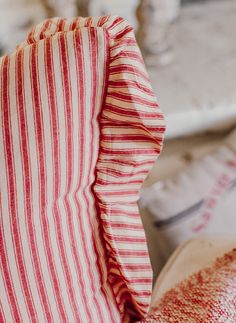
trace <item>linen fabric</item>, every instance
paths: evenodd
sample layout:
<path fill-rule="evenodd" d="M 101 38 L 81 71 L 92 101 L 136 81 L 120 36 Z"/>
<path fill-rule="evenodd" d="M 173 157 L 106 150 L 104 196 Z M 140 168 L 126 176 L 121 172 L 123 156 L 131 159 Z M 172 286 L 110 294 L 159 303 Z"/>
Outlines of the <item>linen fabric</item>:
<path fill-rule="evenodd" d="M 183 170 L 178 173 L 175 177 L 167 179 L 162 182 L 158 182 L 149 188 L 145 188 L 141 194 L 140 204 L 147 209 L 157 237 L 156 246 L 167 261 L 169 256 L 179 244 L 187 240 L 202 234 L 235 234 L 235 227 L 236 223 L 235 216 L 236 202 L 235 198 L 236 190 L 236 154 L 228 143 L 228 146 L 222 146 L 215 151 L 191 163 Z M 227 141 L 232 141 L 233 133 Z"/>
<path fill-rule="evenodd" d="M 224 256 L 224 254 L 230 252 L 236 245 L 236 239 L 235 235 L 218 235 L 203 235 L 199 237 L 191 239 L 177 247 L 174 252 L 168 260 L 157 279 L 155 282 L 152 294 L 151 307 L 155 306 L 165 293 L 176 286 L 179 283 L 193 275 L 195 273 L 207 267 L 211 266 L 217 258 Z"/>
<path fill-rule="evenodd" d="M 141 322 L 146 323 L 153 323 L 158 322 L 162 323 L 169 322 L 194 322 L 198 323 L 205 322 L 217 322 L 215 323 L 226 322 L 233 323 L 236 319 L 236 305 L 235 301 L 236 289 L 236 249 L 234 249 L 217 258 L 213 263 L 191 275 L 166 292 L 161 299 L 157 301 L 155 305 L 153 305 L 149 315 Z"/>
<path fill-rule="evenodd" d="M 148 311 L 152 284 L 152 275 L 143 227 L 137 208 L 138 193 L 144 179 L 161 150 L 164 130 L 163 116 L 156 102 L 132 29 L 123 19 L 116 17 L 62 19 L 58 18 L 47 20 L 35 27 L 29 34 L 25 42 L 13 53 L 0 59 L 0 246 L 1 250 L 0 267 L 0 322 L 129 322 L 142 319 Z"/>

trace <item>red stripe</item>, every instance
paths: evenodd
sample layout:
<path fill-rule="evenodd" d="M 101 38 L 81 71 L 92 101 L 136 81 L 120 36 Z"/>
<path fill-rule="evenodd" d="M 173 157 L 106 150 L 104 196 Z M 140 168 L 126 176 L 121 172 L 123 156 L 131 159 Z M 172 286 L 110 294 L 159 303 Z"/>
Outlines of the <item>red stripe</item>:
<path fill-rule="evenodd" d="M 90 121 L 91 127 L 91 138 L 95 139 L 94 138 L 95 131 L 94 126 L 95 117 L 97 100 L 97 69 L 98 65 L 97 60 L 97 55 L 98 47 L 96 30 L 91 28 L 88 32 L 89 40 L 90 62 L 90 66 L 92 73 L 92 78 L 91 99 L 90 103 L 91 109 L 91 117 Z M 88 174 L 91 174 L 92 170 L 92 162 L 94 158 L 94 149 L 92 144 L 90 147 L 90 158 L 89 169 Z M 99 317 L 102 323 L 104 319 L 100 306 L 95 298 Z M 99 255 L 95 241 L 94 232 L 92 232 L 93 246 L 97 258 L 98 260 Z M 87 210 L 89 213 L 89 201 L 84 190 L 84 195 L 86 202 L 87 206 Z M 97 260 L 98 269 L 100 273 L 100 279 L 101 277 L 102 270 L 99 262 Z M 89 218 L 89 222 L 91 229 L 93 226 L 90 216 Z M 108 307 L 111 320 L 113 321 L 110 307 Z M 93 281 L 92 286 L 93 291 L 95 291 L 95 286 Z M 89 177 L 86 185 L 88 188 L 89 184 Z"/>
<path fill-rule="evenodd" d="M 126 25 L 125 23 L 125 28 L 122 30 L 116 33 L 115 37 L 113 38 L 116 39 L 120 39 L 124 38 L 127 34 L 133 31 L 133 27 L 129 26 L 131 25 Z"/>
<path fill-rule="evenodd" d="M 5 154 L 6 158 L 8 183 L 8 188 L 9 194 L 8 199 L 9 207 L 11 214 L 11 223 L 13 236 L 12 237 L 15 250 L 14 250 L 20 277 L 21 279 L 22 289 L 29 314 L 33 322 L 36 322 L 37 316 L 32 299 L 32 296 L 27 277 L 22 249 L 20 232 L 19 223 L 19 219 L 20 219 L 17 208 L 17 193 L 15 179 L 14 157 L 13 152 L 13 147 L 11 129 L 12 129 L 10 117 L 10 106 L 8 89 L 10 60 L 7 56 L 4 61 L 3 74 L 4 81 L 3 88 L 3 100 L 2 104 L 4 125 L 3 129 L 4 131 Z M 6 86 L 5 88 L 4 83 Z"/>
<path fill-rule="evenodd" d="M 121 229 L 123 228 L 128 229 L 132 229 L 136 230 L 136 228 L 139 232 L 139 230 L 143 230 L 143 229 L 142 225 L 138 224 L 121 223 L 114 223 L 113 221 L 110 223 L 106 221 L 103 221 L 103 225 L 108 226 L 110 226 L 115 229 Z"/>
<path fill-rule="evenodd" d="M 138 250 L 137 251 L 133 250 L 123 250 L 125 249 L 119 251 L 120 255 L 127 257 L 131 256 L 140 257 L 147 257 L 149 255 L 148 251 L 144 251 Z M 142 279 L 144 278 L 139 278 Z"/>
<path fill-rule="evenodd" d="M 1 215 L 0 219 L 1 223 L 0 224 L 0 248 L 1 266 L 3 273 L 3 277 L 5 284 L 6 292 L 10 301 L 10 305 L 12 312 L 14 318 L 16 322 L 21 322 L 21 317 L 18 306 L 15 292 L 14 287 L 12 283 L 11 274 L 7 257 L 7 251 L 5 243 L 4 232 L 4 227 L 2 221 L 3 217 L 2 212 L 2 207 L 1 190 L 0 193 L 0 215 Z M 9 58 L 7 57 L 2 60 L 1 69 L 1 81 L 2 91 L 0 91 L 1 103 L 2 108 L 5 104 L 9 104 L 8 92 L 9 80 L 9 74 L 8 70 Z M 2 118 L 2 126 L 3 138 L 4 136 L 4 121 Z M 0 112 L 3 118 L 3 108 Z"/>
<path fill-rule="evenodd" d="M 109 259 L 107 252 L 106 243 L 103 236 L 103 230 L 102 223 L 99 218 L 100 212 L 99 208 L 98 203 L 96 203 L 97 219 L 96 217 L 98 229 L 97 241 L 95 236 L 94 244 L 94 248 L 97 256 L 97 262 L 99 270 L 102 289 L 107 306 L 109 310 L 110 318 L 111 322 L 115 323 L 116 321 L 112 312 L 111 307 L 108 300 L 112 297 L 112 301 L 118 305 L 119 308 L 119 303 L 116 298 L 114 292 L 113 288 L 111 284 L 107 284 L 107 266 L 109 269 L 108 257 Z M 109 71 L 109 67 L 107 63 L 110 59 L 110 55 L 109 41 L 110 41 L 108 33 L 104 29 L 104 43 L 105 65 L 105 76 L 103 81 L 102 102 L 102 108 L 105 104 L 105 96 L 107 92 L 108 81 Z M 102 109 L 97 117 L 100 133 L 101 131 Z M 94 189 L 95 181 L 91 187 L 91 190 L 94 196 L 95 200 L 97 200 L 96 193 Z M 103 267 L 104 262 L 103 257 L 105 260 L 106 268 Z M 97 177 L 98 175 L 95 168 L 95 176 Z M 107 294 L 107 290 L 109 290 L 109 295 Z M 95 66 L 99 69 L 98 65 Z M 100 147 L 99 150 L 100 152 Z M 106 290 L 105 288 L 106 285 Z"/>
<path fill-rule="evenodd" d="M 19 121 L 21 153 L 23 165 L 23 171 L 25 203 L 25 207 L 24 211 L 26 215 L 26 221 L 28 225 L 29 238 L 32 255 L 32 260 L 35 273 L 36 277 L 36 282 L 38 285 L 42 305 L 45 311 L 46 318 L 48 322 L 52 322 L 51 310 L 48 301 L 48 297 L 46 293 L 45 285 L 43 279 L 41 265 L 38 254 L 37 245 L 35 237 L 35 229 L 33 221 L 32 206 L 32 196 L 31 192 L 32 182 L 32 177 L 30 169 L 30 160 L 28 142 L 28 136 L 27 131 L 28 127 L 26 119 L 25 110 L 24 90 L 23 69 L 23 51 L 19 51 L 16 57 L 17 71 L 16 69 L 17 79 L 17 103 L 18 107 Z"/>
<path fill-rule="evenodd" d="M 146 241 L 145 237 L 137 238 L 138 237 L 118 236 L 113 234 L 112 236 L 111 234 L 107 232 L 108 233 L 106 233 L 109 238 L 114 241 L 119 242 L 134 243 L 146 243 Z"/>
<path fill-rule="evenodd" d="M 117 43 L 111 48 L 111 52 L 113 55 L 113 53 L 117 55 L 111 56 L 110 62 L 112 63 L 119 58 L 119 55 L 122 54 L 122 47 L 124 47 L 128 49 L 130 45 L 130 47 L 135 47 L 136 49 L 137 44 L 135 40 L 133 38 L 127 37 L 128 38 L 120 39 L 119 39 Z M 117 52 L 119 49 L 119 54 L 117 54 Z"/>
<path fill-rule="evenodd" d="M 149 118 L 153 120 L 154 119 L 158 118 L 159 120 L 160 115 L 159 115 L 155 112 L 156 113 L 138 111 L 132 110 L 127 106 L 128 107 L 119 107 L 113 103 L 113 104 L 108 103 L 107 106 L 107 111 L 119 115 L 117 116 L 122 116 L 127 118 L 129 117 L 133 117 L 138 119 L 142 118 L 149 119 Z M 156 103 L 155 105 L 154 103 L 152 107 L 156 107 Z M 131 97 L 129 101 L 126 102 L 130 102 L 132 99 Z M 138 103 L 138 102 L 139 101 L 135 102 Z M 147 141 L 147 138 L 146 139 Z"/>
<path fill-rule="evenodd" d="M 80 124 L 78 128 L 78 135 L 80 143 L 80 147 L 78 147 L 80 150 L 80 163 L 78 166 L 80 170 L 78 182 L 77 187 L 73 196 L 78 212 L 78 220 L 80 229 L 79 230 L 81 234 L 83 243 L 84 250 L 87 248 L 86 245 L 83 224 L 80 214 L 81 214 L 81 206 L 76 196 L 78 191 L 81 186 L 84 163 L 84 151 L 85 147 L 84 144 L 85 122 L 85 108 L 84 110 L 85 104 L 85 75 L 84 68 L 83 55 L 81 45 L 82 44 L 81 31 L 78 30 L 74 36 L 74 47 L 75 51 L 77 76 L 78 76 L 77 81 L 77 86 L 79 97 L 79 105 L 80 109 L 79 112 L 80 120 Z M 92 319 L 89 307 L 87 295 L 85 292 L 84 278 L 84 274 L 81 269 L 80 260 L 78 257 L 78 253 L 74 245 L 73 248 L 73 253 L 75 258 L 79 281 L 80 282 L 82 298 L 83 298 L 87 315 L 89 321 L 93 320 Z M 84 256 L 88 258 L 88 251 L 86 249 L 87 255 Z M 90 275 L 90 279 L 92 278 Z"/>
<path fill-rule="evenodd" d="M 49 29 L 51 22 L 51 20 L 47 20 L 47 22 L 46 20 L 39 34 L 37 35 L 39 39 L 40 40 L 45 38 L 45 33 L 47 30 L 48 29 Z"/>
<path fill-rule="evenodd" d="M 72 118 L 71 95 L 71 88 L 69 70 L 68 61 L 68 57 L 66 39 L 64 33 L 58 38 L 60 50 L 61 68 L 61 76 L 63 84 L 64 94 L 64 103 L 63 105 L 65 109 L 64 113 L 65 115 L 66 148 L 66 157 L 67 163 L 66 176 L 67 180 L 66 187 L 66 193 L 71 191 L 73 168 L 72 162 L 73 160 L 73 142 L 72 131 L 73 127 Z M 62 257 L 62 261 L 64 268 L 66 276 L 72 306 L 74 310 L 76 321 L 80 320 L 79 309 L 76 303 L 71 276 L 68 261 L 66 255 L 65 248 L 63 244 L 63 240 L 59 239 L 60 246 Z M 64 199 L 67 220 L 68 222 L 70 243 L 71 244 L 74 256 L 76 252 L 74 246 L 76 245 L 75 238 L 74 227 L 72 221 L 72 212 L 71 207 L 69 203 L 68 194 L 67 194 Z M 58 226 L 58 230 L 62 230 Z"/>
<path fill-rule="evenodd" d="M 45 68 L 47 82 L 50 113 L 51 135 L 52 143 L 54 172 L 53 175 L 53 192 L 54 196 L 53 200 L 56 201 L 59 199 L 60 194 L 59 190 L 60 184 L 60 176 L 59 169 L 60 165 L 59 152 L 58 119 L 58 115 L 56 107 L 57 106 L 54 81 L 55 73 L 53 69 L 53 56 L 51 39 L 47 39 L 45 43 L 45 59 L 46 63 Z M 66 258 L 64 242 L 62 238 L 63 237 L 61 220 L 61 215 L 59 211 L 58 204 L 54 202 L 53 209 L 54 217 L 54 221 L 56 226 L 57 240 L 59 247 L 60 254 L 62 262 L 62 266 L 65 274 L 68 287 L 69 296 L 72 306 L 75 319 L 79 320 L 80 318 L 77 306 L 76 307 L 74 292 L 72 288 L 72 283 Z"/>
<path fill-rule="evenodd" d="M 90 27 L 92 24 L 92 17 L 88 17 L 85 24 L 85 27 Z"/>
<path fill-rule="evenodd" d="M 0 302 L 0 322 L 4 323 L 5 321 L 6 323 L 6 319 L 4 315 L 2 304 L 1 299 Z"/>
<path fill-rule="evenodd" d="M 107 98 L 112 98 L 119 101 L 120 102 L 132 103 L 131 108 L 135 102 L 136 103 L 144 106 L 144 108 L 147 104 L 149 108 L 152 107 L 156 108 L 157 107 L 157 103 L 155 102 L 156 101 L 152 102 L 143 98 L 139 95 L 139 96 L 133 93 L 124 93 L 117 91 L 109 91 Z M 142 116 L 145 118 L 150 116 L 155 117 L 157 116 L 156 111 L 153 113 L 148 111 L 144 111 Z M 140 108 L 138 111 L 133 110 L 136 112 L 142 112 Z"/>
<path fill-rule="evenodd" d="M 98 26 L 102 27 L 108 20 L 110 18 L 107 16 L 103 16 L 99 18 L 97 25 Z"/>
<path fill-rule="evenodd" d="M 146 136 L 142 134 L 127 134 L 126 136 L 125 134 L 126 142 L 132 141 L 131 142 L 135 141 L 136 142 L 141 142 L 145 143 L 146 142 L 150 142 L 150 138 L 148 141 L 147 136 Z M 124 134 L 120 135 L 118 134 L 114 134 L 112 137 L 112 139 L 110 135 L 104 135 L 103 138 L 103 142 L 113 141 L 117 143 L 121 143 L 124 142 Z M 156 139 L 153 138 L 153 141 L 156 142 Z"/>
<path fill-rule="evenodd" d="M 127 50 L 124 52 L 119 53 L 119 59 L 125 58 L 129 57 L 129 59 L 131 59 L 140 63 L 143 64 L 143 59 L 138 52 L 130 51 L 129 51 L 127 47 Z M 145 73 L 144 69 L 143 70 Z M 153 92 L 152 95 L 153 97 Z"/>
<path fill-rule="evenodd" d="M 121 206 L 113 205 L 112 206 L 111 211 L 112 215 L 123 215 L 123 211 L 124 213 L 123 207 L 121 210 L 120 207 Z M 132 211 L 134 212 L 128 211 L 126 210 L 124 214 L 125 216 L 136 217 L 140 217 L 138 213 L 137 215 L 137 211 Z M 102 206 L 101 204 L 100 208 L 102 211 L 106 211 L 106 205 Z M 133 205 L 137 207 L 136 203 Z M 116 207 L 119 207 L 118 209 L 114 208 Z M 130 207 L 130 202 L 129 205 Z"/>
<path fill-rule="evenodd" d="M 5 243 L 6 239 L 4 237 L 4 233 L 3 229 L 4 229 L 2 221 L 1 220 L 0 226 L 0 247 L 1 247 L 0 251 L 2 274 L 3 274 L 6 292 L 8 296 L 11 309 L 12 309 L 12 314 L 14 318 L 15 322 L 22 322 L 20 311 L 17 302 L 17 300 L 13 284 L 12 283 L 11 273 L 8 262 L 6 251 L 6 247 Z M 1 204 L 1 200 L 0 202 L 0 209 L 1 213 L 2 213 Z M 1 219 L 2 219 L 2 214 L 1 215 Z M 1 321 L 4 322 L 6 321 Z"/>
<path fill-rule="evenodd" d="M 112 75 L 116 74 L 119 75 L 123 73 L 126 73 L 132 75 L 138 76 L 144 79 L 145 81 L 150 82 L 150 81 L 146 74 L 145 74 L 136 67 L 131 65 L 125 64 L 120 64 L 117 66 L 110 67 L 110 74 Z"/>
<path fill-rule="evenodd" d="M 85 112 L 86 114 L 85 107 L 85 81 L 84 60 L 83 49 L 81 45 L 83 41 L 80 29 L 75 34 L 75 48 L 77 49 L 76 53 L 77 65 L 76 64 L 78 78 L 77 81 L 77 85 L 79 94 L 80 118 L 80 126 L 78 129 L 78 134 L 80 142 L 80 148 L 79 146 L 81 156 L 85 156 L 85 127 L 86 117 Z M 89 252 L 87 248 L 86 242 L 84 225 L 80 215 L 82 212 L 82 208 L 77 198 L 78 191 L 80 190 L 82 182 L 82 178 L 84 170 L 84 162 L 83 158 L 80 158 L 78 167 L 80 169 L 78 182 L 77 187 L 74 194 L 74 198 L 78 211 L 79 232 L 80 232 L 82 242 L 82 246 L 85 256 L 88 276 L 90 283 L 93 279 L 91 269 L 91 265 L 89 259 Z M 87 314 L 90 321 L 92 320 L 90 312 L 88 307 L 86 307 Z M 80 267 L 79 262 L 77 259 L 77 267 L 80 272 Z M 85 304 L 87 305 L 86 297 L 85 299 Z M 84 290 L 82 281 L 82 289 Z M 80 276 L 83 277 L 83 275 Z"/>
<path fill-rule="evenodd" d="M 117 186 L 117 191 L 113 190 L 114 191 L 103 191 L 103 195 L 106 196 L 121 196 L 119 197 L 126 196 L 138 196 L 138 192 L 140 191 L 136 190 L 128 190 L 120 189 L 120 191 L 118 187 Z"/>
<path fill-rule="evenodd" d="M 137 89 L 137 84 L 135 81 L 129 80 L 122 80 L 116 79 L 118 80 L 110 81 L 109 82 L 109 88 L 114 89 L 123 89 L 127 90 L 127 88 Z M 143 85 L 139 83 L 139 89 L 142 93 L 146 95 L 150 95 L 150 97 L 156 98 L 152 90 Z"/>
<path fill-rule="evenodd" d="M 131 161 L 126 161 L 114 159 L 110 158 L 112 159 L 105 160 L 103 161 L 103 165 L 110 165 L 110 163 L 114 165 L 121 166 L 125 166 L 136 167 L 138 168 L 142 166 L 148 166 L 153 165 L 153 159 L 149 160 L 141 161 L 137 161 L 134 163 Z"/>
<path fill-rule="evenodd" d="M 136 269 L 137 265 L 138 264 L 124 264 L 124 268 L 128 271 L 132 271 Z M 148 264 L 139 264 L 139 270 L 150 270 L 150 265 Z M 134 282 L 133 278 L 131 281 L 132 282 Z M 151 279 L 148 280 L 150 282 Z M 144 279 L 143 277 L 142 280 Z M 147 278 L 146 281 L 147 282 Z"/>
<path fill-rule="evenodd" d="M 142 278 L 133 278 L 131 281 L 132 284 L 136 284 L 143 285 L 146 287 L 145 285 L 150 284 L 152 284 L 153 280 L 152 278 L 146 278 L 140 277 Z M 150 270 L 150 266 L 145 269 L 146 270 L 150 271 Z"/>
<path fill-rule="evenodd" d="M 113 149 L 114 150 L 109 149 L 101 148 L 101 152 L 108 155 L 111 155 L 116 156 L 114 155 L 123 156 L 121 155 L 125 156 L 125 155 L 129 156 L 131 151 L 133 156 L 136 155 L 142 155 L 140 154 L 146 155 L 150 155 L 150 156 L 155 154 L 155 153 L 159 154 L 160 153 L 160 149 L 159 148 L 147 149 L 138 149 L 137 147 L 135 151 L 133 148 L 133 152 L 131 148 L 130 149 L 130 150 L 125 151 L 120 148 L 120 150 L 116 149 L 117 150 Z"/>
<path fill-rule="evenodd" d="M 112 30 L 113 29 L 118 25 L 123 22 L 123 18 L 119 17 L 115 17 L 117 18 L 115 19 L 114 20 L 107 28 L 108 30 Z"/>
<path fill-rule="evenodd" d="M 139 185 L 143 184 L 143 178 L 139 180 L 129 180 L 128 183 L 131 185 L 137 185 L 141 186 Z M 96 182 L 98 183 L 96 184 L 102 185 L 106 185 L 107 183 L 107 181 L 103 180 L 98 178 Z M 127 181 L 125 179 L 122 181 L 116 181 L 116 185 L 122 185 L 127 184 Z"/>
<path fill-rule="evenodd" d="M 130 172 L 129 173 L 127 168 L 126 172 L 122 171 L 123 170 L 113 169 L 108 167 L 106 168 L 104 167 L 103 169 L 102 167 L 100 172 L 102 175 L 102 173 L 111 175 L 124 178 L 131 178 Z M 132 166 L 134 167 L 130 166 L 134 169 L 132 169 L 133 174 L 138 175 L 145 175 L 149 172 L 146 170 L 139 170 L 141 171 L 136 170 L 136 167 Z M 130 171 L 130 167 L 129 170 Z M 130 184 L 130 181 L 129 182 Z"/>
<path fill-rule="evenodd" d="M 49 227 L 46 211 L 46 184 L 45 159 L 45 143 L 43 131 L 42 116 L 40 97 L 40 88 L 38 82 L 38 72 L 37 61 L 38 53 L 37 46 L 35 43 L 31 48 L 31 55 L 30 59 L 31 67 L 31 78 L 33 97 L 34 119 L 35 119 L 36 135 L 38 155 L 38 177 L 40 181 L 39 199 L 40 205 L 40 210 L 42 221 L 42 226 L 44 237 L 45 246 L 48 264 L 50 270 L 52 281 L 55 291 L 55 296 L 57 303 L 58 310 L 60 314 L 62 320 L 66 321 L 68 320 L 67 315 L 65 311 L 65 307 L 61 295 L 60 286 L 54 262 L 53 257 L 52 249 L 50 240 Z"/>
<path fill-rule="evenodd" d="M 109 119 L 106 117 L 103 118 L 105 119 L 101 121 L 103 130 L 108 129 L 110 130 L 115 129 L 113 130 L 118 129 L 121 131 L 126 130 L 127 128 L 127 124 L 121 124 L 121 122 L 111 123 L 111 120 L 113 119 Z M 153 131 L 155 133 L 156 137 L 156 138 L 160 137 L 160 141 L 162 139 L 162 135 L 165 131 L 167 129 L 163 126 L 156 127 L 158 126 L 155 125 L 149 125 L 149 129 Z M 138 124 L 134 123 L 129 123 L 129 130 L 136 129 L 137 129 Z M 146 134 L 147 133 L 147 129 L 138 127 L 140 132 L 142 128 L 143 130 Z M 163 117 L 159 119 L 159 120 L 163 120 Z M 105 131 L 104 132 L 105 134 Z"/>

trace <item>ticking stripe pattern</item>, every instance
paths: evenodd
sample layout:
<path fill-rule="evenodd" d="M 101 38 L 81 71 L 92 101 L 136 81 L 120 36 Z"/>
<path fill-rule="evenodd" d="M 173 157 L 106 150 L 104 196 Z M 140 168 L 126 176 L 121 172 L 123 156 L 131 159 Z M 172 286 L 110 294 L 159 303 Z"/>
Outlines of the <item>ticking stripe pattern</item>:
<path fill-rule="evenodd" d="M 34 28 L 24 43 L 20 45 L 14 54 L 0 58 L 0 274 L 0 322 L 99 322 L 103 323 L 136 321 L 142 319 L 148 311 L 152 282 L 152 275 L 144 232 L 137 207 L 138 192 L 152 165 L 160 152 L 165 128 L 162 114 L 158 107 L 131 27 L 119 17 L 95 17 L 66 19 L 55 18 L 45 21 Z"/>

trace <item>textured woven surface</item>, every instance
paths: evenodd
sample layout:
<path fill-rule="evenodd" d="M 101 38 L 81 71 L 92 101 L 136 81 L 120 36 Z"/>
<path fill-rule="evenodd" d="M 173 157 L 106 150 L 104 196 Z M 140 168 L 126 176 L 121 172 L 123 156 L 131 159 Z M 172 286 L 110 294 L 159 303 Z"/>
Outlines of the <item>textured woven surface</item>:
<path fill-rule="evenodd" d="M 235 249 L 216 260 L 214 264 L 192 275 L 165 294 L 157 304 L 152 308 L 148 317 L 141 322 L 145 323 L 157 322 L 163 323 L 172 322 L 201 323 L 226 323 L 234 323 L 236 320 L 236 249 Z"/>
<path fill-rule="evenodd" d="M 0 322 L 96 322 L 109 323 L 141 319 L 147 312 L 150 300 L 152 281 L 152 273 L 143 229 L 136 203 L 141 185 L 161 149 L 164 129 L 163 117 L 158 107 L 131 27 L 119 17 L 102 17 L 98 18 L 54 19 L 48 20 L 35 27 L 26 40 L 15 53 L 0 59 L 0 210 L 0 244 L 1 248 L 0 287 Z"/>

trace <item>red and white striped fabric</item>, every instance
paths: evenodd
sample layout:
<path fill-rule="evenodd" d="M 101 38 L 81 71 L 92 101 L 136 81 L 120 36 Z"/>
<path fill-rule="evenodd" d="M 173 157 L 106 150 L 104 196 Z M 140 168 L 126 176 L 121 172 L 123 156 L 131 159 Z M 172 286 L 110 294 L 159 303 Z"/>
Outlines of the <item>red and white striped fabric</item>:
<path fill-rule="evenodd" d="M 0 282 L 0 322 L 103 322 L 130 322 L 142 319 L 148 310 L 152 284 L 152 275 L 144 232 L 137 207 L 138 192 L 143 181 L 161 149 L 164 131 L 163 116 L 159 109 L 130 26 L 120 18 L 114 17 L 95 18 L 50 19 L 35 27 L 26 40 L 14 54 L 0 58 L 0 248 L 1 253 Z"/>

